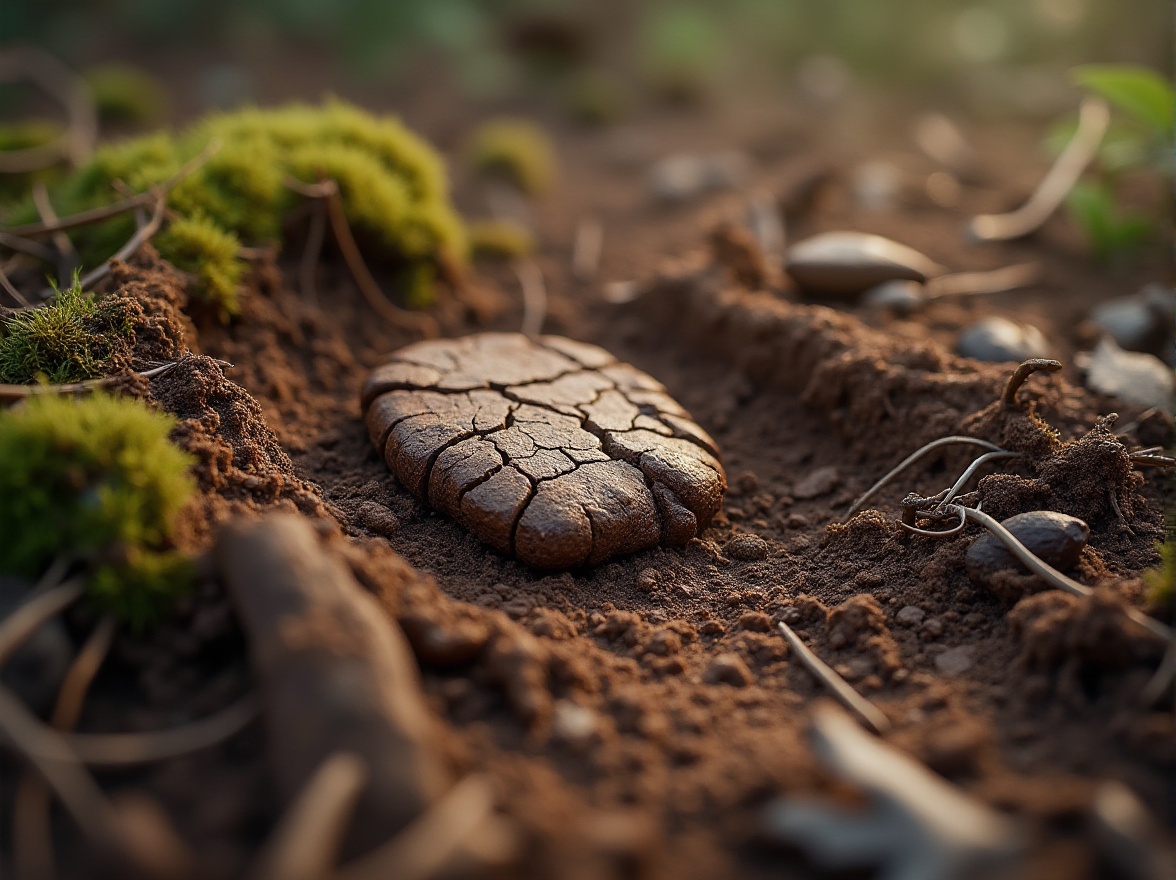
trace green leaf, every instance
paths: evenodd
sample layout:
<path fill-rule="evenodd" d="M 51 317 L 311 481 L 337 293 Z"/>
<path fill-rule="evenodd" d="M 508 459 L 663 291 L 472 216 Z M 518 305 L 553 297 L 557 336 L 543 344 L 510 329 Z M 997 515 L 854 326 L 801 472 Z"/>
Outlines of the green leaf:
<path fill-rule="evenodd" d="M 1122 64 L 1093 64 L 1076 67 L 1070 73 L 1077 84 L 1103 97 L 1117 108 L 1134 116 L 1165 136 L 1170 132 L 1176 119 L 1176 96 L 1170 83 L 1156 71 L 1143 66 Z"/>
<path fill-rule="evenodd" d="M 1120 262 L 1129 258 L 1152 234 L 1152 225 L 1146 218 L 1134 213 L 1123 214 L 1116 206 L 1112 192 L 1106 186 L 1090 181 L 1082 181 L 1074 187 L 1067 199 L 1066 206 L 1070 216 L 1086 235 L 1098 259 L 1105 262 Z"/>

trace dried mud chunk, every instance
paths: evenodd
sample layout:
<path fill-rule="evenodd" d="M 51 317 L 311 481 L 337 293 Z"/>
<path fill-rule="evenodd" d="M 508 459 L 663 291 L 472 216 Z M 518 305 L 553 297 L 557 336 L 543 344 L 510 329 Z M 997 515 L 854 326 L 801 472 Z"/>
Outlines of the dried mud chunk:
<path fill-rule="evenodd" d="M 658 545 L 681 546 L 703 530 L 721 505 L 727 482 L 714 442 L 667 393 L 660 383 L 597 347 L 557 337 L 528 338 L 520 334 L 483 333 L 456 340 L 433 340 L 408 346 L 370 374 L 361 397 L 370 438 L 398 479 L 414 495 L 454 518 L 490 546 L 533 566 L 553 569 L 589 565 Z"/>

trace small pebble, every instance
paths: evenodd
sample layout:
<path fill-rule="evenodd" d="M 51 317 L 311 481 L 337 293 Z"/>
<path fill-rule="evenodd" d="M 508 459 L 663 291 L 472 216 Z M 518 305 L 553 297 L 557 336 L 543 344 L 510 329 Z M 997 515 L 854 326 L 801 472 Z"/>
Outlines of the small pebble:
<path fill-rule="evenodd" d="M 1086 523 L 1077 518 L 1053 511 L 1031 511 L 1006 518 L 1001 524 L 1034 554 L 1053 567 L 1064 572 L 1076 564 L 1089 536 L 1089 529 Z M 1005 547 L 994 535 L 986 533 L 977 539 L 969 548 L 965 557 L 965 567 L 970 579 L 979 586 L 990 586 L 992 577 L 1000 571 L 1013 570 L 1024 574 L 1029 572 Z"/>
<path fill-rule="evenodd" d="M 854 200 L 862 210 L 873 212 L 885 212 L 894 210 L 902 190 L 902 172 L 892 163 L 880 160 L 872 160 L 858 166 L 853 172 L 852 187 Z"/>
<path fill-rule="evenodd" d="M 948 649 L 934 658 L 935 667 L 941 674 L 949 676 L 956 676 L 965 672 L 974 665 L 974 646 L 966 645 Z"/>
<path fill-rule="evenodd" d="M 1122 350 L 1110 337 L 1104 337 L 1092 352 L 1075 357 L 1076 363 L 1086 372 L 1086 386 L 1097 392 L 1146 407 L 1157 407 L 1171 412 L 1173 408 L 1173 397 L 1176 390 L 1176 375 L 1170 367 L 1153 355 Z"/>
<path fill-rule="evenodd" d="M 769 555 L 770 546 L 764 539 L 756 535 L 749 534 L 735 535 L 726 544 L 726 553 L 730 558 L 743 561 L 757 561 L 765 559 Z"/>
<path fill-rule="evenodd" d="M 921 628 L 921 636 L 926 640 L 933 640 L 941 637 L 944 632 L 944 625 L 941 619 L 933 617 L 925 620 Z"/>
<path fill-rule="evenodd" d="M 914 627 L 921 623 L 925 616 L 925 611 L 920 607 L 911 605 L 907 605 L 900 609 L 895 616 L 897 622 L 909 627 Z"/>
<path fill-rule="evenodd" d="M 393 511 L 386 506 L 373 501 L 365 501 L 357 508 L 355 516 L 357 523 L 366 530 L 386 537 L 391 535 L 399 529 L 400 523 Z"/>
<path fill-rule="evenodd" d="M 737 186 L 746 176 L 748 161 L 745 155 L 736 151 L 726 151 L 717 154 L 703 155 L 682 153 L 668 156 L 655 163 L 651 171 L 651 187 L 657 199 L 665 203 L 678 204 L 689 202 L 709 193 Z"/>
<path fill-rule="evenodd" d="M 902 279 L 922 282 L 944 272 L 943 268 L 916 250 L 881 236 L 856 232 L 839 231 L 819 234 L 789 247 L 785 257 L 785 270 L 799 286 L 812 294 L 838 298 L 852 298 L 886 281 Z"/>
<path fill-rule="evenodd" d="M 973 324 L 962 333 L 957 343 L 956 354 L 986 362 L 1021 362 L 1028 359 L 1048 357 L 1051 352 L 1049 343 L 1039 329 L 1031 325 L 1016 323 L 1002 317 L 989 317 Z"/>
<path fill-rule="evenodd" d="M 793 497 L 802 500 L 810 500 L 830 493 L 841 484 L 841 477 L 838 470 L 835 466 L 825 466 L 812 471 L 795 484 L 792 493 Z"/>
<path fill-rule="evenodd" d="M 1106 334 L 1110 335 L 1121 348 L 1131 351 L 1162 355 L 1166 353 L 1176 329 L 1176 291 L 1154 283 L 1133 296 L 1116 298 L 1100 304 L 1090 314 L 1090 321 Z"/>
<path fill-rule="evenodd" d="M 644 592 L 653 592 L 659 587 L 659 580 L 658 573 L 655 569 L 647 568 L 641 571 L 637 580 L 637 587 Z"/>
<path fill-rule="evenodd" d="M 802 514 L 794 513 L 789 515 L 786 521 L 786 525 L 790 528 L 797 529 L 807 528 L 810 523 L 809 518 Z"/>
<path fill-rule="evenodd" d="M 726 684 L 741 688 L 747 686 L 752 680 L 752 675 L 746 664 L 738 655 L 731 653 L 723 653 L 715 656 L 702 675 L 703 682 L 710 684 Z"/>
<path fill-rule="evenodd" d="M 899 279 L 885 282 L 869 289 L 862 296 L 861 305 L 868 308 L 888 310 L 896 315 L 905 317 L 917 311 L 925 300 L 923 284 L 914 280 Z"/>
<path fill-rule="evenodd" d="M 574 746 L 584 745 L 592 738 L 598 727 L 597 714 L 591 709 L 576 704 L 568 700 L 557 700 L 553 707 L 552 730 L 554 737 Z"/>

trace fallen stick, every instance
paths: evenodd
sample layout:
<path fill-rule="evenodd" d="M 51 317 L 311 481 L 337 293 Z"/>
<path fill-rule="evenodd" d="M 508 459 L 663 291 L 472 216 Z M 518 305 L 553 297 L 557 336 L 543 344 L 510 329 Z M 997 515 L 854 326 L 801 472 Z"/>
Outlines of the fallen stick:
<path fill-rule="evenodd" d="M 351 858 L 388 840 L 434 802 L 449 784 L 449 775 L 433 745 L 434 723 L 420 689 L 418 669 L 402 633 L 373 597 L 361 588 L 343 563 L 325 553 L 307 519 L 294 516 L 274 516 L 264 520 L 232 525 L 223 530 L 214 552 L 216 567 L 226 584 L 247 635 L 270 742 L 269 751 L 280 793 L 292 801 L 326 759 L 340 750 L 354 754 L 370 768 L 370 782 L 360 798 L 344 850 Z"/>

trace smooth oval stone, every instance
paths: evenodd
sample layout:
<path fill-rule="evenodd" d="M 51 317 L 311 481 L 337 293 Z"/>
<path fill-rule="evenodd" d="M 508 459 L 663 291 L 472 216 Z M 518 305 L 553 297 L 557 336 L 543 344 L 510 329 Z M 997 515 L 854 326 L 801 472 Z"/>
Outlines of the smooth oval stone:
<path fill-rule="evenodd" d="M 400 482 L 417 497 L 454 518 L 486 544 L 537 568 L 558 569 L 592 564 L 659 545 L 680 546 L 696 536 L 720 508 L 727 482 L 714 442 L 656 380 L 597 347 L 554 336 L 532 339 L 517 333 L 482 333 L 454 340 L 431 340 L 407 346 L 370 374 L 361 397 L 370 438 Z"/>
<path fill-rule="evenodd" d="M 1049 343 L 1039 329 L 1031 325 L 1017 323 L 1001 317 L 989 317 L 973 324 L 962 333 L 957 342 L 956 351 L 961 356 L 987 362 L 1020 362 L 1030 359 L 1047 357 L 1051 354 Z"/>
<path fill-rule="evenodd" d="M 944 272 L 944 268 L 916 250 L 878 235 L 856 232 L 840 231 L 819 234 L 793 245 L 785 254 L 785 270 L 800 287 L 814 294 L 840 298 L 852 298 L 877 285 L 894 280 L 909 280 L 921 282 Z"/>
<path fill-rule="evenodd" d="M 918 310 L 926 300 L 923 283 L 911 280 L 891 280 L 871 288 L 862 295 L 860 304 L 868 308 L 886 309 L 899 316 L 907 316 Z"/>
<path fill-rule="evenodd" d="M 1030 511 L 1007 518 L 1000 523 L 1034 554 L 1053 567 L 1064 572 L 1076 564 L 1089 536 L 1089 528 L 1085 522 L 1077 518 L 1054 511 Z M 969 578 L 977 585 L 989 587 L 993 576 L 999 572 L 1008 570 L 1028 574 L 1028 569 L 993 535 L 987 532 L 972 543 L 965 556 L 965 565 Z"/>
<path fill-rule="evenodd" d="M 1158 407 L 1172 413 L 1174 406 L 1173 396 L 1176 391 L 1176 376 L 1171 368 L 1158 358 L 1149 354 L 1125 351 L 1108 337 L 1104 337 L 1092 352 L 1078 356 L 1075 360 L 1086 373 L 1086 385 L 1094 391 L 1145 407 Z"/>

